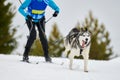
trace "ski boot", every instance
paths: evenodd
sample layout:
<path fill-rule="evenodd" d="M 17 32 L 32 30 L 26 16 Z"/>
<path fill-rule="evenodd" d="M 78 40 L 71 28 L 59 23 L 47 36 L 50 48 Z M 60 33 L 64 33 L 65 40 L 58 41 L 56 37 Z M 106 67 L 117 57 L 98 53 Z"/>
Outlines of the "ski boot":
<path fill-rule="evenodd" d="M 45 57 L 45 61 L 51 63 L 52 63 L 52 61 L 50 57 L 48 56 L 49 57 Z"/>
<path fill-rule="evenodd" d="M 23 60 L 21 61 L 25 62 L 30 63 L 29 60 L 29 58 L 27 57 L 23 57 Z"/>

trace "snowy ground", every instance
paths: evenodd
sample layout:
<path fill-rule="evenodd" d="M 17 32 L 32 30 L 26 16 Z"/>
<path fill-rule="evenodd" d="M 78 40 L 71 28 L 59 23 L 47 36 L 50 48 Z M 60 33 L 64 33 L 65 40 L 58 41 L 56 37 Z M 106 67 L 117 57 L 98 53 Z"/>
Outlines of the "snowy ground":
<path fill-rule="evenodd" d="M 39 61 L 39 64 L 31 64 L 20 62 L 20 61 L 22 58 L 22 56 L 14 55 L 0 55 L 0 80 L 120 80 L 120 58 L 118 58 L 108 61 L 100 61 L 90 60 L 89 63 L 89 72 L 87 73 L 83 71 L 83 60 L 74 60 L 74 63 L 73 70 L 69 70 L 68 67 L 69 60 L 65 58 L 54 58 L 51 60 L 55 63 L 54 64 L 50 63 L 44 63 L 44 58 L 42 57 L 36 57 L 30 56 L 30 61 L 35 62 L 35 61 Z"/>

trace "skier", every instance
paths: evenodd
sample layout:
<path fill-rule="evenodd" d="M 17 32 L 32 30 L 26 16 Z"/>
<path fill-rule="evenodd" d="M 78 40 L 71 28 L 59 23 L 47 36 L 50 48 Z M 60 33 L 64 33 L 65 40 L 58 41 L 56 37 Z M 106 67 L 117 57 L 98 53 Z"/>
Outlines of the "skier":
<path fill-rule="evenodd" d="M 21 5 L 18 10 L 19 10 L 20 13 L 25 17 L 26 21 L 30 34 L 29 38 L 28 39 L 26 44 L 24 53 L 23 54 L 23 61 L 25 62 L 29 62 L 29 57 L 28 57 L 30 49 L 33 43 L 36 38 L 36 33 L 35 26 L 37 26 L 39 33 L 40 40 L 42 44 L 42 46 L 44 53 L 45 61 L 48 62 L 52 62 L 52 61 L 49 55 L 48 48 L 48 44 L 45 34 L 45 10 L 48 5 L 50 7 L 55 11 L 52 16 L 54 17 L 58 17 L 57 16 L 60 10 L 59 8 L 53 0 L 25 0 Z"/>

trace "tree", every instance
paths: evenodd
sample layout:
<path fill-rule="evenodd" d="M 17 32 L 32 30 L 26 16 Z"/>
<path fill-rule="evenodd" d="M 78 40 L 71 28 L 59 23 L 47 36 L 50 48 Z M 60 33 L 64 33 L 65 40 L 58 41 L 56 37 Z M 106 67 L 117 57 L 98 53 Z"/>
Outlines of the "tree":
<path fill-rule="evenodd" d="M 98 23 L 98 19 L 93 18 L 92 11 L 91 13 L 90 11 L 89 16 L 88 18 L 85 18 L 85 22 L 84 22 L 82 27 L 87 27 L 88 28 L 90 32 L 92 32 L 91 42 L 90 55 L 90 59 L 106 60 L 108 60 L 111 54 L 112 55 L 113 54 L 112 49 L 112 47 L 110 45 L 110 41 L 111 41 L 109 37 L 109 33 L 110 32 L 106 31 L 104 24 L 100 24 Z"/>
<path fill-rule="evenodd" d="M 0 18 L 1 16 L 0 23 L 0 53 L 5 54 L 10 54 L 17 46 L 17 42 L 15 38 L 14 37 L 15 32 L 16 34 L 16 30 L 14 27 L 13 29 L 11 24 L 12 22 L 12 18 L 14 17 L 15 13 L 13 9 L 16 7 L 11 8 L 12 4 L 10 3 L 6 3 L 6 0 L 0 0 Z"/>
<path fill-rule="evenodd" d="M 34 42 L 32 46 L 30 51 L 30 55 L 39 56 L 43 56 L 44 53 L 43 52 L 42 46 L 39 38 L 37 38 Z"/>
<path fill-rule="evenodd" d="M 53 25 L 53 27 L 49 37 L 49 51 L 51 56 L 56 57 L 60 57 L 64 49 L 63 42 L 63 38 L 59 31 L 56 23 Z"/>

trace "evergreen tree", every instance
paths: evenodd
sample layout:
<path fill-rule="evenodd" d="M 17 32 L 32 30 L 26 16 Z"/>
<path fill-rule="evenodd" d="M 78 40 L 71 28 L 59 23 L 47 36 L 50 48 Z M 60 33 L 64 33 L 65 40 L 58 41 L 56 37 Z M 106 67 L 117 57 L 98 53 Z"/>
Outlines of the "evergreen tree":
<path fill-rule="evenodd" d="M 109 37 L 109 33 L 110 32 L 106 31 L 104 24 L 100 24 L 98 23 L 98 19 L 93 18 L 92 13 L 91 11 L 89 14 L 89 17 L 87 18 L 85 18 L 85 22 L 83 23 L 83 27 L 87 27 L 88 28 L 90 32 L 92 32 L 91 42 L 90 55 L 90 59 L 106 60 L 108 60 L 111 54 L 112 55 L 113 54 L 112 49 L 112 47 L 110 47 L 110 41 L 111 41 Z"/>
<path fill-rule="evenodd" d="M 56 57 L 60 57 L 64 49 L 63 40 L 63 38 L 58 29 L 57 24 L 54 24 L 51 32 L 49 38 L 49 51 L 51 56 Z"/>
<path fill-rule="evenodd" d="M 44 55 L 41 43 L 39 38 L 37 38 L 34 42 L 32 46 L 30 51 L 30 55 L 37 56 L 43 56 Z"/>
<path fill-rule="evenodd" d="M 14 37 L 15 32 L 16 34 L 16 30 L 14 27 L 13 29 L 11 24 L 12 22 L 12 18 L 14 17 L 15 13 L 13 9 L 15 9 L 13 8 L 15 7 L 11 8 L 12 4 L 10 3 L 6 3 L 6 0 L 0 0 L 0 18 L 1 16 L 0 23 L 0 53 L 5 54 L 9 54 L 16 48 L 17 44 L 16 39 Z"/>

